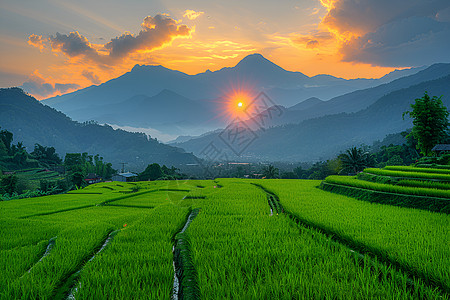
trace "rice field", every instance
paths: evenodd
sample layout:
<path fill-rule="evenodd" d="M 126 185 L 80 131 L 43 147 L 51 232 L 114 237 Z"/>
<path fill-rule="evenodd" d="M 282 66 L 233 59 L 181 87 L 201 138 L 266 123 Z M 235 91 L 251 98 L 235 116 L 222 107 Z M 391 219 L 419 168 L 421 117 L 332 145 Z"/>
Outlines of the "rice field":
<path fill-rule="evenodd" d="M 450 174 L 447 174 L 449 170 L 406 166 L 388 166 L 382 169 L 367 168 L 356 176 L 328 176 L 321 184 L 321 188 L 325 190 L 367 201 L 426 210 L 448 214 L 450 213 Z"/>
<path fill-rule="evenodd" d="M 65 194 L 0 202 L 0 299 L 424 299 L 450 299 L 450 250 L 448 237 L 450 218 L 447 214 L 371 203 L 319 190 L 319 181 L 297 180 L 264 180 L 219 179 L 213 180 L 164 181 L 125 183 L 113 182 L 96 184 Z"/>

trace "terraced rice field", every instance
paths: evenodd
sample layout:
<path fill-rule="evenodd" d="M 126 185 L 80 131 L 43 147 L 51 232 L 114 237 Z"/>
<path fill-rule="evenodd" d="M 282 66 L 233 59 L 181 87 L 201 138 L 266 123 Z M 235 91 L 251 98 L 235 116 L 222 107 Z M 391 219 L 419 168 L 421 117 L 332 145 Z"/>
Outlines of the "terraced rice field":
<path fill-rule="evenodd" d="M 427 210 L 449 214 L 450 212 L 450 171 L 445 169 L 425 168 L 419 168 L 403 166 L 388 166 L 383 169 L 368 168 L 356 176 L 330 176 L 325 179 L 321 186 L 325 190 L 330 191 L 368 201 Z"/>
<path fill-rule="evenodd" d="M 321 181 L 293 180 L 260 180 L 218 179 L 214 181 L 167 181 L 124 183 L 100 183 L 66 194 L 0 202 L 0 299 L 425 299 L 450 299 L 450 250 L 448 237 L 450 220 L 448 214 L 367 202 L 318 189 Z"/>

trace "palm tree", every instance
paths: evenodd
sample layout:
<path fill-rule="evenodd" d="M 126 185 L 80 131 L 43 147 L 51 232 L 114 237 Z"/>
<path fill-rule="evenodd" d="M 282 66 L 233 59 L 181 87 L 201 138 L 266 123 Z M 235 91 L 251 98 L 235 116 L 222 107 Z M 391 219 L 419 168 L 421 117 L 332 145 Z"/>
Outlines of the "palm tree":
<path fill-rule="evenodd" d="M 373 156 L 368 152 L 361 148 L 352 147 L 352 148 L 346 150 L 346 153 L 341 154 L 337 157 L 342 161 L 342 168 L 340 173 L 357 173 L 362 171 L 366 168 L 372 165 L 374 162 Z"/>
<path fill-rule="evenodd" d="M 263 177 L 265 177 L 267 179 L 279 178 L 279 169 L 273 166 L 274 165 L 270 165 L 268 166 L 263 168 Z"/>

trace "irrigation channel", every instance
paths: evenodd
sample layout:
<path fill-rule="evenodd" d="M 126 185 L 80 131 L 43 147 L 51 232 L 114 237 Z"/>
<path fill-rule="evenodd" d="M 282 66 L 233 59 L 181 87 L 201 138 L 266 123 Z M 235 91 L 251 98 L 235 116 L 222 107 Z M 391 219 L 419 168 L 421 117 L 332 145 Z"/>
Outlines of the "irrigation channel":
<path fill-rule="evenodd" d="M 41 257 L 34 265 L 30 267 L 24 275 L 21 276 L 23 277 L 26 273 L 30 273 L 33 268 L 47 256 L 48 256 L 56 243 L 56 238 L 57 238 L 56 236 L 52 238 L 49 241 L 45 251 Z"/>
<path fill-rule="evenodd" d="M 414 282 L 418 280 L 433 288 L 438 290 L 445 294 L 449 294 L 447 290 L 445 289 L 443 284 L 428 280 L 425 274 L 418 274 L 414 273 L 405 266 L 395 261 L 390 260 L 380 254 L 378 254 L 366 249 L 363 244 L 357 244 L 355 248 L 355 242 L 350 241 L 336 233 L 315 224 L 313 224 L 295 215 L 288 211 L 285 211 L 280 202 L 278 196 L 261 185 L 253 183 L 252 184 L 265 192 L 271 209 L 271 217 L 274 211 L 277 213 L 283 213 L 299 225 L 305 228 L 314 230 L 326 236 L 332 240 L 345 246 L 352 254 L 356 256 L 360 265 L 363 266 L 368 263 L 371 270 L 374 271 L 374 266 L 376 262 L 381 263 L 398 271 L 407 275 L 407 287 L 413 291 L 415 288 Z M 378 278 L 381 280 L 383 274 L 379 274 Z M 400 278 L 394 278 L 394 280 L 400 281 Z"/>
<path fill-rule="evenodd" d="M 174 277 L 173 290 L 171 299 L 175 300 L 184 299 L 199 299 L 199 291 L 197 283 L 197 274 L 190 255 L 190 249 L 189 238 L 185 231 L 193 220 L 199 213 L 200 209 L 197 208 L 191 211 L 182 229 L 174 236 L 173 257 Z"/>
<path fill-rule="evenodd" d="M 75 294 L 81 286 L 76 284 L 76 280 L 85 266 L 85 264 L 93 260 L 95 256 L 102 252 L 109 243 L 120 230 L 113 231 L 109 233 L 109 234 L 99 248 L 92 255 L 85 263 L 81 263 L 79 269 L 67 277 L 63 284 L 57 289 L 54 299 L 64 299 L 72 300 L 76 299 Z"/>

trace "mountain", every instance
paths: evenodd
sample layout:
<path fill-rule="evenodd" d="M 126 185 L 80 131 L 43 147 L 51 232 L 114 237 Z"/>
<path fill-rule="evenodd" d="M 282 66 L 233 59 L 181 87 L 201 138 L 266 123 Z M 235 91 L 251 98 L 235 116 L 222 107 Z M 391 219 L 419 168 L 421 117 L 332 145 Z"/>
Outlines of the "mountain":
<path fill-rule="evenodd" d="M 308 109 L 323 102 L 323 101 L 315 97 L 311 97 L 295 105 L 288 108 L 288 110 L 293 111 L 301 111 L 307 109 Z"/>
<path fill-rule="evenodd" d="M 357 112 L 361 110 L 365 109 L 374 103 L 383 96 L 397 90 L 407 88 L 420 83 L 440 78 L 445 76 L 450 75 L 450 64 L 446 63 L 439 63 L 426 68 L 415 74 L 403 77 L 395 80 L 391 82 L 374 87 L 366 89 L 359 90 L 332 98 L 331 100 L 325 101 L 310 100 L 310 102 L 302 105 L 302 102 L 284 111 L 283 115 L 279 118 L 273 119 L 270 125 L 297 124 L 305 120 L 311 119 L 333 114 Z M 308 107 L 300 110 L 291 108 L 306 106 Z"/>
<path fill-rule="evenodd" d="M 129 126 L 139 128 L 153 128 L 165 133 L 175 135 L 180 135 L 202 128 L 201 132 L 203 132 L 208 128 L 214 128 L 219 127 L 224 124 L 217 119 L 211 119 L 211 115 L 215 113 L 215 107 L 204 102 L 191 100 L 170 90 L 165 89 L 156 95 L 151 97 L 144 95 L 137 95 L 122 102 L 105 105 L 97 105 L 92 107 L 71 111 L 72 118 L 81 121 L 95 120 L 101 123 L 112 124 L 122 126 Z"/>
<path fill-rule="evenodd" d="M 258 54 L 251 54 L 241 60 L 236 66 L 223 68 L 214 72 L 209 71 L 195 75 L 190 75 L 160 66 L 151 66 L 137 65 L 130 71 L 117 78 L 108 81 L 98 86 L 92 86 L 67 94 L 43 100 L 43 103 L 63 112 L 76 120 L 81 121 L 86 119 L 82 111 L 90 111 L 89 116 L 96 121 L 103 115 L 99 108 L 127 101 L 137 96 L 143 96 L 152 97 L 164 90 L 169 90 L 189 99 L 209 104 L 214 104 L 215 99 L 221 98 L 229 92 L 238 89 L 242 89 L 254 95 L 264 90 L 278 105 L 291 106 L 310 97 L 315 97 L 327 100 L 336 96 L 356 90 L 375 86 L 385 82 L 385 79 L 357 79 L 347 80 L 327 75 L 320 75 L 309 77 L 299 72 L 293 72 L 285 70 Z M 176 105 L 172 110 L 183 110 Z M 117 114 L 121 111 L 113 111 L 107 110 Z M 413 73 L 417 71 L 412 69 L 408 71 Z M 391 78 L 395 78 L 397 74 L 392 74 Z"/>
<path fill-rule="evenodd" d="M 189 75 L 178 71 L 171 70 L 161 66 L 146 66 L 136 65 L 131 71 L 126 73 L 119 77 L 106 82 L 98 86 L 92 86 L 67 94 L 44 100 L 43 103 L 66 113 L 71 111 L 103 105 L 107 105 L 121 102 L 138 95 L 154 96 L 165 89 L 171 90 L 183 95 L 197 95 L 196 91 L 200 88 Z"/>
<path fill-rule="evenodd" d="M 122 162 L 127 162 L 130 169 L 137 171 L 144 169 L 147 165 L 154 162 L 169 165 L 179 166 L 195 162 L 196 158 L 192 154 L 186 153 L 182 149 L 162 144 L 153 139 L 149 139 L 145 134 L 132 133 L 121 130 L 114 130 L 109 126 L 102 126 L 92 123 L 80 123 L 73 121 L 62 113 L 41 103 L 18 88 L 0 89 L 0 126 L 4 129 L 11 131 L 14 135 L 15 142 L 21 141 L 31 151 L 36 143 L 46 146 L 53 146 L 59 154 L 78 152 L 87 152 L 91 154 L 100 154 L 107 161 L 113 163 L 117 169 Z"/>
<path fill-rule="evenodd" d="M 349 113 L 339 113 L 306 120 L 298 124 L 293 124 L 268 128 L 254 132 L 252 136 L 253 140 L 239 158 L 235 154 L 236 150 L 231 143 L 224 144 L 224 138 L 233 134 L 224 130 L 222 134 L 212 134 L 181 143 L 173 144 L 200 155 L 212 144 L 225 157 L 247 161 L 267 160 L 272 161 L 311 161 L 329 159 L 347 148 L 363 144 L 371 144 L 376 140 L 380 140 L 388 134 L 399 132 L 408 128 L 412 127 L 412 121 L 407 116 L 404 121 L 401 114 L 410 108 L 410 104 L 414 103 L 414 99 L 422 97 L 427 90 L 430 95 L 443 95 L 442 100 L 446 107 L 450 107 L 450 75 L 413 85 L 405 88 L 401 88 L 381 96 L 368 107 L 357 112 Z M 439 70 L 436 65 L 435 72 Z"/>
<path fill-rule="evenodd" d="M 423 66 L 421 67 L 411 68 L 399 70 L 395 70 L 387 74 L 380 78 L 379 79 L 380 83 L 387 83 L 400 78 L 403 77 L 412 75 L 426 69 L 427 67 L 428 66 Z"/>

